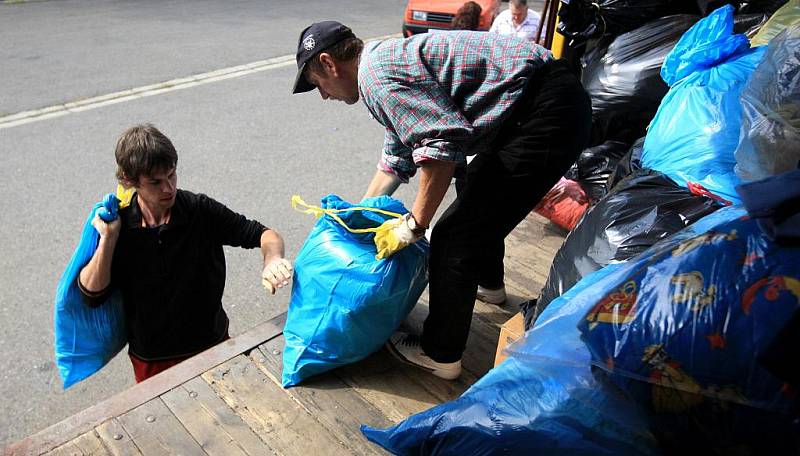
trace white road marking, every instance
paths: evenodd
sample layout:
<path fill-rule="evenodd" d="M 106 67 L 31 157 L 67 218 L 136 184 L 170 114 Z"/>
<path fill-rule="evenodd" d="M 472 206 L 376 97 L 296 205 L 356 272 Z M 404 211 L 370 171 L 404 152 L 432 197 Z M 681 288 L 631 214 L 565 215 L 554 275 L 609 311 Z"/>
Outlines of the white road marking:
<path fill-rule="evenodd" d="M 0 117 L 0 129 L 4 129 L 63 116 L 68 114 L 81 112 L 129 101 L 229 79 L 236 78 L 259 72 L 295 65 L 295 55 L 291 54 L 268 59 L 199 74 L 187 77 L 174 79 L 164 82 L 111 93 L 39 109 L 22 112 L 6 116 Z M 366 41 L 372 41 L 398 37 L 400 33 L 367 39 Z"/>

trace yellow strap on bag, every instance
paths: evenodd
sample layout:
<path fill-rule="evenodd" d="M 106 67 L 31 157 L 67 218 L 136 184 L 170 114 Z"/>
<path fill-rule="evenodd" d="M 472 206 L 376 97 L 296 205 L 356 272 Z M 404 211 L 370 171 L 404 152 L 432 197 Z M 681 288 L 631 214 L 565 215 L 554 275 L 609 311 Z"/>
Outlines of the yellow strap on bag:
<path fill-rule="evenodd" d="M 135 190 L 133 187 L 127 189 L 120 184 L 117 184 L 116 196 L 120 201 L 119 206 L 119 210 L 129 206 L 131 202 L 133 194 L 134 194 Z"/>
<path fill-rule="evenodd" d="M 305 203 L 299 195 L 293 195 L 291 199 L 291 204 L 294 209 L 307 214 L 313 215 L 318 218 L 324 215 L 328 216 L 335 220 L 347 230 L 355 234 L 370 233 L 377 233 L 381 231 L 385 231 L 387 228 L 382 229 L 383 225 L 381 227 L 352 229 L 336 214 L 357 211 L 362 211 L 373 212 L 387 215 L 391 217 L 399 218 L 403 215 L 396 213 L 375 208 L 357 206 L 345 209 L 326 209 Z"/>

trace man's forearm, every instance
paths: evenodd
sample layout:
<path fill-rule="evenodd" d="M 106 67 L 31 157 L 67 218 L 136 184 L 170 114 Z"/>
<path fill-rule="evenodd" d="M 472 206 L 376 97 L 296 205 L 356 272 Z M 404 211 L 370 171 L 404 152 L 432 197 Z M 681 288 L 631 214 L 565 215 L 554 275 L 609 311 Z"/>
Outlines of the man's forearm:
<path fill-rule="evenodd" d="M 369 185 L 364 198 L 385 195 L 391 196 L 396 191 L 402 181 L 397 176 L 378 169 Z"/>
<path fill-rule="evenodd" d="M 111 279 L 111 266 L 116 242 L 101 237 L 98 243 L 98 247 L 90 260 L 79 273 L 79 280 L 84 289 L 90 292 L 100 292 L 106 289 L 110 285 Z"/>
<path fill-rule="evenodd" d="M 422 163 L 420 171 L 420 180 L 419 187 L 412 210 L 412 213 L 417 223 L 421 226 L 429 227 L 432 220 L 448 189 L 456 167 L 457 163 L 437 160 L 428 160 Z"/>

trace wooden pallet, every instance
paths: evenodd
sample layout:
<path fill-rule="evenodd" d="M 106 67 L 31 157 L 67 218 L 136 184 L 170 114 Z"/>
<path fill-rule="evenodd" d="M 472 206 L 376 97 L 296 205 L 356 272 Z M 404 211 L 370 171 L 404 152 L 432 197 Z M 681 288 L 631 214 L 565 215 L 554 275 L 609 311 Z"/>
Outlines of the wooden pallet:
<path fill-rule="evenodd" d="M 501 324 L 517 312 L 519 303 L 538 294 L 545 280 L 553 255 L 563 240 L 564 232 L 533 213 L 507 238 L 506 281 L 509 300 L 504 306 L 493 306 L 477 301 L 471 331 L 463 361 L 464 372 L 458 381 L 446 381 L 396 361 L 382 350 L 362 361 L 313 378 L 298 387 L 284 389 L 280 387 L 284 313 L 183 363 L 5 449 L 4 455 L 164 455 L 169 454 L 196 455 L 334 455 L 341 454 L 358 455 L 385 454 L 382 449 L 368 442 L 359 431 L 360 424 L 386 428 L 410 415 L 457 397 L 492 367 Z M 410 326 L 420 326 L 427 312 L 427 302 L 424 296 L 407 321 Z"/>

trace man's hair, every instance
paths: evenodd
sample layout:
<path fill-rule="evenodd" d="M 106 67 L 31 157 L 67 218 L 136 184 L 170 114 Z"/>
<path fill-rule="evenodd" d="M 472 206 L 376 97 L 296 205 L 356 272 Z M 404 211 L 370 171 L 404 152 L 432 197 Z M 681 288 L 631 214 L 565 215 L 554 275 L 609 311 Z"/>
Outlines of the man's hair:
<path fill-rule="evenodd" d="M 304 71 L 304 75 L 311 71 L 319 74 L 323 72 L 323 68 L 318 55 L 324 52 L 330 54 L 336 61 L 349 61 L 359 56 L 363 49 L 364 45 L 363 41 L 355 36 L 351 38 L 347 38 L 325 49 L 322 49 L 319 53 L 308 60 Z"/>
<path fill-rule="evenodd" d="M 480 16 L 482 9 L 480 5 L 473 1 L 465 2 L 459 9 L 453 19 L 451 27 L 452 30 L 477 30 L 479 25 Z"/>
<path fill-rule="evenodd" d="M 150 176 L 155 172 L 169 170 L 177 165 L 178 156 L 176 150 L 169 139 L 151 124 L 141 124 L 129 128 L 123 132 L 117 142 L 115 156 L 118 167 L 116 174 L 118 181 L 122 183 L 128 182 L 138 184 L 140 176 Z"/>
<path fill-rule="evenodd" d="M 527 6 L 527 0 L 509 0 L 510 5 L 514 5 L 516 7 L 520 7 Z"/>

